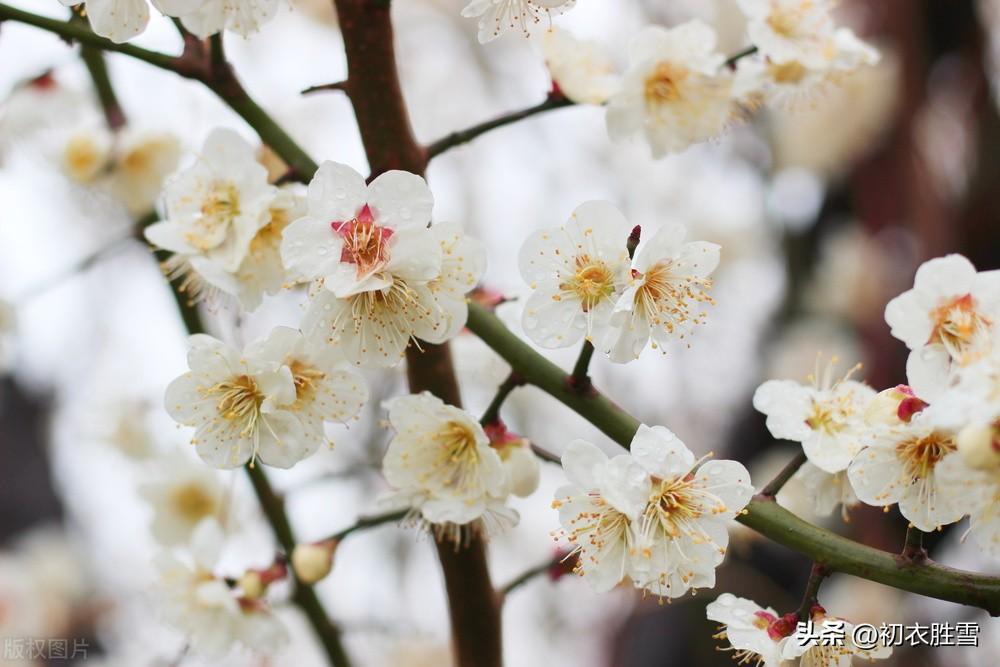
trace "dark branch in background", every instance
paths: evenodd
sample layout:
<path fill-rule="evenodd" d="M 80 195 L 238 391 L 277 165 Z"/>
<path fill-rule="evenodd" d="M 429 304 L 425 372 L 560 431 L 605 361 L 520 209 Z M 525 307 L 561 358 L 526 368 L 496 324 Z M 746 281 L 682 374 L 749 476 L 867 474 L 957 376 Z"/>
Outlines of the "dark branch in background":
<path fill-rule="evenodd" d="M 802 601 L 796 613 L 800 621 L 804 622 L 809 620 L 812 616 L 812 609 L 818 605 L 818 595 L 819 589 L 825 579 L 829 575 L 829 571 L 825 566 L 814 563 L 811 569 L 809 578 L 804 592 Z"/>
<path fill-rule="evenodd" d="M 353 107 L 373 178 L 390 169 L 401 169 L 423 176 L 428 154 L 415 140 L 398 78 L 392 25 L 388 3 L 373 3 L 368 0 L 335 0 L 348 63 L 348 77 L 344 87 Z M 444 577 L 448 601 L 456 667 L 502 667 L 501 608 L 490 579 L 484 537 L 473 530 L 460 545 L 439 537 L 436 546 Z M 423 351 L 412 345 L 407 351 L 407 377 L 411 392 L 429 391 L 448 404 L 461 407 L 461 398 L 448 344 L 434 345 L 423 343 Z"/>
<path fill-rule="evenodd" d="M 560 93 L 551 92 L 544 102 L 527 108 L 502 115 L 464 130 L 454 132 L 440 139 L 429 144 L 426 148 L 426 155 L 429 160 L 452 148 L 469 142 L 481 135 L 494 129 L 511 124 L 537 114 L 552 110 L 574 105 L 574 103 Z"/>
<path fill-rule="evenodd" d="M 85 65 L 91 79 L 109 130 L 115 131 L 125 126 L 127 121 L 126 116 L 118 100 L 110 79 L 103 51 L 93 46 L 82 45 L 80 52 L 81 59 Z M 74 9 L 71 21 L 78 24 L 85 25 L 87 20 Z"/>

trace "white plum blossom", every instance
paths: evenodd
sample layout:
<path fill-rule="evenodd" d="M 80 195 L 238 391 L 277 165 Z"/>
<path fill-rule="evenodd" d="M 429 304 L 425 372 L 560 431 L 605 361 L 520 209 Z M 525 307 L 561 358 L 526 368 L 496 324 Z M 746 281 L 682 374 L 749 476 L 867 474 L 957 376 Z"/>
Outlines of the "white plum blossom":
<path fill-rule="evenodd" d="M 1000 271 L 977 272 L 969 260 L 960 255 L 954 254 L 926 261 L 917 270 L 913 288 L 896 297 L 886 306 L 885 317 L 893 336 L 903 341 L 911 351 L 907 364 L 907 377 L 916 394 L 932 403 L 947 385 L 953 370 L 977 361 L 991 352 L 998 334 L 997 319 L 1000 315 Z"/>
<path fill-rule="evenodd" d="M 123 131 L 118 135 L 113 155 L 107 186 L 111 195 L 125 206 L 130 214 L 137 217 L 152 211 L 166 178 L 177 168 L 181 152 L 181 144 L 177 137 L 171 133 L 146 131 L 139 132 Z"/>
<path fill-rule="evenodd" d="M 843 619 L 829 616 L 821 606 L 815 605 L 810 616 L 814 627 L 811 633 L 807 624 L 791 625 L 792 632 L 779 643 L 782 660 L 793 660 L 798 659 L 800 667 L 851 667 L 855 658 L 869 662 L 889 657 L 893 649 L 880 641 L 873 647 L 860 648 L 853 642 L 854 624 Z M 836 631 L 838 642 L 830 642 L 819 637 L 823 624 L 835 624 L 839 628 L 843 627 L 844 641 L 839 642 L 840 630 Z"/>
<path fill-rule="evenodd" d="M 368 185 L 360 174 L 347 165 L 328 161 L 321 165 L 309 185 L 307 214 L 293 222 L 285 232 L 281 251 L 288 273 L 297 281 L 320 281 L 324 288 L 339 297 L 389 288 L 396 281 L 425 282 L 440 274 L 441 253 L 428 230 L 434 199 L 424 180 L 415 174 L 397 170 L 384 172 Z"/>
<path fill-rule="evenodd" d="M 970 462 L 961 450 L 946 456 L 937 467 L 936 473 L 940 481 L 942 492 L 948 501 L 970 516 L 970 533 L 983 551 L 993 558 L 1000 558 L 1000 456 L 1000 440 L 994 430 L 989 445 L 993 453 L 992 465 L 988 467 L 980 465 L 978 460 Z"/>
<path fill-rule="evenodd" d="M 168 179 L 163 196 L 166 219 L 145 229 L 145 236 L 153 245 L 176 254 L 165 265 L 173 278 L 184 277 L 181 287 L 195 300 L 201 297 L 207 275 L 216 276 L 221 272 L 234 273 L 240 269 L 255 237 L 271 221 L 271 210 L 279 191 L 268 183 L 266 169 L 255 160 L 253 148 L 233 131 L 226 129 L 216 129 L 211 133 L 195 163 Z"/>
<path fill-rule="evenodd" d="M 244 37 L 249 37 L 276 16 L 279 6 L 279 0 L 172 0 L 176 2 L 187 2 L 190 8 L 170 15 L 178 16 L 186 29 L 203 39 L 227 29 Z"/>
<path fill-rule="evenodd" d="M 795 626 L 797 619 L 790 619 L 786 616 L 780 616 L 771 608 L 763 608 L 750 599 L 737 597 L 729 593 L 724 593 L 706 607 L 706 617 L 721 624 L 720 631 L 713 637 L 728 642 L 729 647 L 721 650 L 733 650 L 732 659 L 739 664 L 752 664 L 761 667 L 781 667 L 783 660 L 780 649 L 780 642 Z"/>
<path fill-rule="evenodd" d="M 471 0 L 461 11 L 462 17 L 473 18 L 478 17 L 478 40 L 482 44 L 492 41 L 508 30 L 519 30 L 527 36 L 533 26 L 545 20 L 550 21 L 552 15 L 562 14 L 575 4 L 576 0 Z"/>
<path fill-rule="evenodd" d="M 842 520 L 849 521 L 849 510 L 860 504 L 858 499 L 850 483 L 846 469 L 833 473 L 828 472 L 810 462 L 806 461 L 792 477 L 801 483 L 801 487 L 813 510 L 817 516 L 831 516 L 839 506 Z"/>
<path fill-rule="evenodd" d="M 743 465 L 735 461 L 696 459 L 684 443 L 665 427 L 641 425 L 631 443 L 631 456 L 649 476 L 647 503 L 636 525 L 638 553 L 635 580 L 636 585 L 667 598 L 679 597 L 692 588 L 715 587 L 715 567 L 722 562 L 728 546 L 728 525 L 748 504 L 754 492 L 749 473 Z"/>
<path fill-rule="evenodd" d="M 627 245 L 629 230 L 628 222 L 614 206 L 607 202 L 591 201 L 577 206 L 565 226 L 535 231 L 522 245 L 519 255 L 520 274 L 534 291 L 525 304 L 522 323 L 525 333 L 537 344 L 550 348 L 571 346 L 583 338 L 600 341 L 606 338 L 615 304 L 625 285 L 630 267 Z"/>
<path fill-rule="evenodd" d="M 328 347 L 312 345 L 298 330 L 287 327 L 275 327 L 267 338 L 250 344 L 245 352 L 246 356 L 266 365 L 289 368 L 295 389 L 294 401 L 281 407 L 295 414 L 302 424 L 306 442 L 305 456 L 309 456 L 325 441 L 324 422 L 344 423 L 357 419 L 369 396 L 366 383 L 358 372 L 340 362 L 335 350 Z"/>
<path fill-rule="evenodd" d="M 72 181 L 81 185 L 95 184 L 110 168 L 114 141 L 112 133 L 103 126 L 95 123 L 94 125 L 87 124 L 76 129 L 68 134 L 62 143 L 60 159 L 60 163 L 63 173 Z"/>
<path fill-rule="evenodd" d="M 575 103 L 600 105 L 606 102 L 621 87 L 621 76 L 616 70 L 606 50 L 597 42 L 578 39 L 570 32 L 555 27 L 544 33 L 542 40 L 542 51 L 553 82 L 560 93 Z"/>
<path fill-rule="evenodd" d="M 717 37 L 711 27 L 697 19 L 669 29 L 653 26 L 643 29 L 630 44 L 630 65 L 624 76 L 622 89 L 610 99 L 607 115 L 607 127 L 612 140 L 619 141 L 641 133 L 650 144 L 654 158 L 681 151 L 693 144 L 718 136 L 732 118 L 734 109 L 731 97 L 732 76 L 722 68 L 724 57 L 715 51 Z"/>
<path fill-rule="evenodd" d="M 491 532 L 517 523 L 517 513 L 504 505 L 509 492 L 507 478 L 500 455 L 490 445 L 489 439 L 478 421 L 462 409 L 448 405 L 428 392 L 394 398 L 387 402 L 389 423 L 395 432 L 384 457 L 383 472 L 392 489 L 382 500 L 384 505 L 410 507 L 415 515 L 442 534 L 458 538 L 467 530 Z"/>
<path fill-rule="evenodd" d="M 385 366 L 398 364 L 413 339 L 439 344 L 458 334 L 468 315 L 465 294 L 476 284 L 485 269 L 485 251 L 481 244 L 465 236 L 459 225 L 443 224 L 428 228 L 434 200 L 422 177 L 406 172 L 389 170 L 367 186 L 360 174 L 345 165 L 329 162 L 322 165 L 309 186 L 308 214 L 291 224 L 285 231 L 280 254 L 293 281 L 312 281 L 310 304 L 302 323 L 303 332 L 315 341 L 338 346 L 352 363 Z"/>
<path fill-rule="evenodd" d="M 571 441 L 562 457 L 563 469 L 569 483 L 557 489 L 552 506 L 558 510 L 562 530 L 572 547 L 572 553 L 578 556 L 576 570 L 596 591 L 607 591 L 634 574 L 637 539 L 636 529 L 647 500 L 651 486 L 648 474 L 628 454 L 620 454 L 610 459 L 594 445 L 582 440 Z"/>
<path fill-rule="evenodd" d="M 821 67 L 830 59 L 835 30 L 835 26 L 831 13 L 835 0 L 737 0 L 740 8 L 747 16 L 748 23 L 747 28 L 750 40 L 767 59 L 776 63 L 797 62 L 808 68 Z"/>
<path fill-rule="evenodd" d="M 758 387 L 753 398 L 754 408 L 767 416 L 767 428 L 775 438 L 800 442 L 807 457 L 816 466 L 829 473 L 835 473 L 845 470 L 862 446 L 858 437 L 867 428 L 863 417 L 868 404 L 876 395 L 875 391 L 864 383 L 848 379 L 857 366 L 842 380 L 834 381 L 832 376 L 835 362 L 834 358 L 820 377 L 819 371 L 810 376 L 810 386 L 787 380 L 770 380 Z"/>
<path fill-rule="evenodd" d="M 296 387 L 291 370 L 270 360 L 259 360 L 243 355 L 211 336 L 198 334 L 190 337 L 188 357 L 189 372 L 174 380 L 166 389 L 165 406 L 171 417 L 180 424 L 197 427 L 192 442 L 201 458 L 214 467 L 228 469 L 260 459 L 263 463 L 280 467 L 290 467 L 318 445 L 308 442 L 302 423 L 288 407 L 296 401 Z"/>
<path fill-rule="evenodd" d="M 69 7 L 83 4 L 92 30 L 97 34 L 117 43 L 122 43 L 142 33 L 147 26 L 150 16 L 149 3 L 145 0 L 59 0 L 63 5 Z M 202 0 L 152 0 L 153 6 L 167 16 L 179 16 L 185 12 L 194 10 Z"/>
<path fill-rule="evenodd" d="M 614 362 L 625 363 L 637 359 L 651 338 L 654 348 L 663 348 L 672 338 L 685 339 L 693 330 L 694 326 L 704 321 L 704 312 L 699 310 L 698 303 L 715 303 L 707 293 L 713 283 L 709 277 L 720 261 L 720 246 L 707 242 L 685 242 L 686 229 L 680 225 L 669 225 L 662 228 L 650 239 L 639 244 L 631 266 L 631 279 L 615 305 L 609 332 L 603 341 L 596 341 Z"/>
<path fill-rule="evenodd" d="M 908 422 L 888 427 L 877 427 L 861 437 L 864 447 L 849 465 L 848 474 L 852 487 L 860 500 L 868 505 L 887 506 L 898 503 L 901 514 L 913 525 L 923 531 L 928 532 L 961 519 L 964 513 L 960 507 L 954 507 L 945 488 L 950 482 L 939 477 L 937 473 L 938 464 L 949 454 L 957 450 L 953 434 L 935 427 L 925 415 L 917 414 Z"/>
<path fill-rule="evenodd" d="M 880 58 L 878 51 L 861 40 L 848 28 L 840 28 L 834 34 L 830 42 L 828 58 L 808 65 L 798 60 L 777 61 L 760 54 L 740 59 L 737 65 L 733 88 L 733 96 L 752 109 L 763 102 L 781 109 L 796 110 L 812 103 L 827 85 L 836 85 L 848 74 L 863 66 L 871 66 L 877 64 Z"/>
<path fill-rule="evenodd" d="M 692 588 L 714 586 L 715 568 L 722 562 L 728 543 L 727 525 L 748 503 L 753 493 L 748 471 L 735 461 L 711 461 L 701 464 L 676 436 L 664 427 L 641 425 L 631 444 L 631 453 L 609 458 L 593 445 L 582 440 L 572 441 L 563 457 L 563 466 L 570 484 L 557 490 L 553 506 L 559 510 L 561 527 L 579 556 L 579 570 L 597 590 L 609 590 L 627 576 L 638 587 L 669 598 L 681 596 Z"/>
<path fill-rule="evenodd" d="M 222 550 L 224 536 L 218 522 L 213 519 L 205 519 L 194 529 L 190 547 L 191 563 L 184 562 L 169 553 L 162 554 L 155 562 L 160 575 L 156 589 L 162 615 L 168 623 L 182 632 L 194 652 L 208 659 L 221 659 L 238 644 L 262 653 L 273 653 L 288 641 L 287 631 L 260 600 L 241 597 L 214 571 Z"/>
<path fill-rule="evenodd" d="M 188 543 L 194 530 L 204 519 L 212 517 L 219 519 L 223 504 L 223 488 L 220 478 L 215 471 L 178 456 L 165 457 L 157 468 L 156 477 L 141 484 L 138 489 L 140 494 L 149 504 L 153 512 L 151 531 L 155 539 L 164 546 L 175 546 Z"/>
<path fill-rule="evenodd" d="M 286 285 L 286 275 L 280 251 L 284 231 L 292 221 L 304 212 L 304 199 L 289 188 L 281 188 L 269 206 L 267 222 L 256 233 L 251 240 L 245 256 L 235 272 L 226 271 L 221 265 L 210 262 L 199 263 L 197 274 L 192 273 L 193 269 L 183 255 L 175 255 L 176 260 L 167 262 L 168 268 L 173 268 L 177 275 L 184 275 L 187 281 L 200 279 L 204 284 L 184 283 L 192 285 L 190 292 L 201 294 L 216 291 L 234 296 L 244 310 L 253 311 L 262 303 L 264 295 L 275 295 Z"/>

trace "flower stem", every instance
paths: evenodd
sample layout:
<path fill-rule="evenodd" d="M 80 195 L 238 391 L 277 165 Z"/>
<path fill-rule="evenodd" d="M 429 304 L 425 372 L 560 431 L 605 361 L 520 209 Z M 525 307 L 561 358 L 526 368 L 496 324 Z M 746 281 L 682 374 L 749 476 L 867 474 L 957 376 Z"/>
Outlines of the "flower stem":
<path fill-rule="evenodd" d="M 561 552 L 543 562 L 529 568 L 500 588 L 498 592 L 501 598 L 504 599 L 513 591 L 519 588 L 539 575 L 547 574 L 551 569 L 568 556 Z"/>
<path fill-rule="evenodd" d="M 589 365 L 595 350 L 594 346 L 590 340 L 584 340 L 578 357 L 568 381 L 571 389 L 580 393 L 585 393 L 593 389 L 591 379 L 588 373 Z"/>
<path fill-rule="evenodd" d="M 809 578 L 804 592 L 802 601 L 796 613 L 800 621 L 806 622 L 811 618 L 813 608 L 818 605 L 818 592 L 821 585 L 830 572 L 828 568 L 818 563 L 814 563 L 811 569 Z"/>
<path fill-rule="evenodd" d="M 901 558 L 909 563 L 928 561 L 928 554 L 923 544 L 923 531 L 911 524 L 907 528 L 904 545 L 901 555 Z"/>
<path fill-rule="evenodd" d="M 804 451 L 800 451 L 769 483 L 764 486 L 760 493 L 762 497 L 773 499 L 789 480 L 801 467 L 808 460 Z"/>
<path fill-rule="evenodd" d="M 515 372 L 511 372 L 499 387 L 496 394 L 480 420 L 481 425 L 485 426 L 499 422 L 499 412 L 503 404 L 511 392 L 516 388 L 524 384 L 524 380 Z"/>
<path fill-rule="evenodd" d="M 381 514 L 364 517 L 360 517 L 354 524 L 331 535 L 326 539 L 330 540 L 339 541 L 345 538 L 352 533 L 379 526 L 386 523 L 403 520 L 408 515 L 408 510 L 397 510 Z"/>

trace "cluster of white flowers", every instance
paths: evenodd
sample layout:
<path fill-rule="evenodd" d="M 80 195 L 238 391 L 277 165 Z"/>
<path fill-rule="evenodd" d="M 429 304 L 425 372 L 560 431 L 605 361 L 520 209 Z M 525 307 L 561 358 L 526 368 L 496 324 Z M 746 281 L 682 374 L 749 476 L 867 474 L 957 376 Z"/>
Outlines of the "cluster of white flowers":
<path fill-rule="evenodd" d="M 641 425 L 633 439 L 630 453 L 609 458 L 594 445 L 582 440 L 571 441 L 561 462 L 570 483 L 557 490 L 553 506 L 558 509 L 562 529 L 578 555 L 578 572 L 598 590 L 609 590 L 627 578 L 637 587 L 666 598 L 679 597 L 691 589 L 715 586 L 715 568 L 723 561 L 728 544 L 728 524 L 745 508 L 753 493 L 748 471 L 736 461 L 696 459 L 684 443 L 665 427 Z"/>
<path fill-rule="evenodd" d="M 137 217 L 151 212 L 163 186 L 165 178 L 177 168 L 181 153 L 180 143 L 176 136 L 166 133 L 125 130 L 116 134 L 100 125 L 76 129 L 62 142 L 60 160 L 63 171 L 73 182 L 105 192 L 124 205 L 130 215 Z"/>
<path fill-rule="evenodd" d="M 485 247 L 465 234 L 458 224 L 442 223 L 430 225 L 433 197 L 423 178 L 405 171 L 386 171 L 367 185 L 361 175 L 346 165 L 325 161 L 309 185 L 307 214 L 287 227 L 281 245 L 281 257 L 292 281 L 311 282 L 311 303 L 302 322 L 303 332 L 318 344 L 338 345 L 347 359 L 357 364 L 385 367 L 399 364 L 412 340 L 442 343 L 454 337 L 466 323 L 468 309 L 465 295 L 476 286 L 486 267 Z"/>
<path fill-rule="evenodd" d="M 260 585 L 232 585 L 215 571 L 222 552 L 224 536 L 221 526 L 213 519 L 205 519 L 194 529 L 188 550 L 189 559 L 183 561 L 170 552 L 163 552 L 155 562 L 160 573 L 157 591 L 164 620 L 184 634 L 194 651 L 207 659 L 218 659 L 226 655 L 237 643 L 259 652 L 272 653 L 288 641 L 287 630 L 273 614 L 263 598 Z M 248 581 L 244 576 L 236 581 Z M 259 574 L 253 581 L 260 582 Z"/>
<path fill-rule="evenodd" d="M 822 380 L 806 387 L 790 381 L 767 381 L 754 395 L 754 407 L 767 415 L 767 426 L 774 437 L 800 442 L 809 463 L 797 473 L 808 478 L 819 512 L 829 514 L 837 504 L 863 503 L 885 507 L 897 504 L 901 513 L 915 528 L 928 532 L 971 516 L 971 533 L 987 552 L 1000 557 L 1000 512 L 995 501 L 1000 487 L 1000 348 L 996 344 L 1000 331 L 995 323 L 1000 319 L 1000 272 L 978 272 L 963 256 L 952 255 L 927 261 L 917 272 L 914 287 L 889 302 L 885 314 L 892 333 L 911 349 L 907 366 L 908 383 L 877 393 L 865 384 L 848 379 L 832 383 L 830 367 Z"/>
<path fill-rule="evenodd" d="M 728 643 L 733 652 L 733 659 L 740 664 L 754 664 L 764 667 L 779 667 L 796 658 L 803 667 L 849 667 L 854 657 L 870 661 L 887 658 L 893 652 L 890 646 L 881 645 L 871 648 L 861 648 L 853 642 L 853 624 L 843 619 L 828 616 L 823 608 L 816 604 L 808 616 L 815 628 L 834 621 L 843 623 L 845 637 L 843 643 L 834 643 L 806 634 L 806 630 L 799 627 L 799 615 L 795 612 L 779 616 L 772 608 L 763 608 L 751 600 L 724 593 L 706 607 L 707 618 L 722 624 L 715 637 Z"/>
<path fill-rule="evenodd" d="M 345 423 L 357 417 L 368 396 L 363 378 L 350 368 L 339 368 L 334 348 L 311 346 L 298 330 L 277 326 L 268 337 L 250 344 L 240 353 L 215 338 L 202 334 L 191 336 L 188 363 L 191 370 L 172 382 L 166 390 L 165 405 L 171 417 L 183 425 L 197 427 L 192 442 L 203 460 L 214 467 L 225 469 L 259 461 L 277 467 L 288 468 L 315 452 L 325 440 L 324 421 Z"/>
<path fill-rule="evenodd" d="M 202 39 L 225 30 L 233 31 L 245 37 L 257 31 L 276 15 L 279 5 L 278 0 L 149 0 L 158 11 L 167 16 L 179 18 L 185 28 Z M 83 5 L 91 27 L 95 33 L 118 43 L 126 42 L 144 31 L 150 19 L 150 9 L 148 0 L 59 0 L 65 6 Z"/>
<path fill-rule="evenodd" d="M 424 393 L 399 397 L 388 401 L 389 423 L 395 432 L 385 456 L 382 469 L 393 490 L 381 499 L 386 506 L 412 508 L 415 516 L 434 527 L 435 531 L 460 541 L 466 530 L 490 533 L 517 523 L 518 513 L 504 504 L 511 493 L 520 496 L 530 495 L 538 485 L 538 463 L 523 439 L 512 437 L 502 428 L 492 427 L 489 432 L 474 418 L 462 409 L 448 405 L 429 393 Z"/>
<path fill-rule="evenodd" d="M 684 241 L 686 230 L 680 225 L 665 226 L 636 248 L 633 259 L 629 257 L 630 227 L 622 214 L 610 203 L 594 201 L 581 204 L 563 227 L 537 231 L 525 241 L 518 256 L 521 275 L 534 291 L 524 307 L 523 328 L 531 339 L 544 348 L 570 347 L 584 337 L 616 362 L 625 363 L 637 359 L 650 340 L 661 349 L 671 338 L 685 339 L 704 318 L 700 303 L 710 303 L 711 274 L 719 263 L 720 247 L 713 243 Z"/>
<path fill-rule="evenodd" d="M 645 138 L 656 157 L 684 150 L 693 144 L 717 137 L 730 125 L 764 102 L 779 107 L 794 107 L 812 98 L 824 84 L 833 83 L 852 70 L 877 63 L 880 55 L 847 28 L 838 28 L 830 15 L 833 3 L 825 0 L 740 0 L 739 5 L 746 16 L 753 52 L 740 53 L 731 64 L 716 49 L 717 33 L 701 20 L 693 20 L 668 29 L 652 25 L 639 31 L 628 48 L 629 64 L 625 72 L 617 72 L 609 55 L 597 43 L 579 40 L 567 32 L 549 26 L 541 47 L 557 91 L 575 103 L 607 105 L 607 129 L 612 140 L 621 141 L 637 135 Z M 569 9 L 574 2 L 526 0 L 475 0 L 464 9 L 463 16 L 480 16 L 480 42 L 490 41 L 508 27 L 525 31 L 543 17 Z"/>

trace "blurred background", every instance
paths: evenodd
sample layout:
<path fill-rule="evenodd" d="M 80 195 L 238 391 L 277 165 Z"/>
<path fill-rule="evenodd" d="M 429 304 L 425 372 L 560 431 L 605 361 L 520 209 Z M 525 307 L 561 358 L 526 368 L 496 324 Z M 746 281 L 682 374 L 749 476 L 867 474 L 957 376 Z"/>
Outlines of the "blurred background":
<path fill-rule="evenodd" d="M 911 285 L 914 268 L 924 259 L 957 250 L 983 269 L 1000 268 L 1000 123 L 995 89 L 1000 79 L 1000 0 L 842 0 L 837 17 L 879 48 L 883 58 L 788 112 L 763 112 L 717 141 L 653 162 L 645 146 L 609 143 L 600 107 L 565 108 L 492 132 L 433 161 L 428 173 L 438 221 L 459 221 L 490 248 L 485 287 L 513 298 L 527 294 L 515 266 L 520 243 L 532 230 L 560 224 L 585 199 L 609 199 L 648 234 L 669 221 L 686 224 L 690 238 L 715 241 L 724 247 L 708 322 L 691 342 L 619 367 L 597 356 L 591 367 L 597 385 L 645 422 L 669 426 L 699 455 L 710 452 L 747 463 L 758 486 L 771 477 L 796 451 L 771 439 L 749 399 L 760 382 L 771 377 L 804 381 L 820 355 L 865 365 L 858 376 L 879 389 L 904 382 L 905 347 L 890 336 L 882 316 L 885 302 Z M 208 473 L 161 407 L 164 386 L 185 370 L 183 326 L 153 256 L 132 236 L 130 212 L 112 192 L 80 184 L 65 167 L 69 137 L 98 130 L 102 114 L 77 53 L 53 36 L 9 22 L 0 35 L 0 298 L 14 305 L 16 326 L 0 325 L 0 635 L 85 639 L 90 665 L 200 665 L 179 636 L 161 623 L 149 592 L 159 546 L 151 534 L 158 488 L 185 475 L 198 475 L 227 505 L 230 534 L 222 570 L 268 565 L 274 545 L 243 475 Z M 703 606 L 725 590 L 784 612 L 796 608 L 810 567 L 803 558 L 736 526 L 729 558 L 718 572 L 718 588 L 666 604 L 624 589 L 599 596 L 574 577 L 535 580 L 507 599 L 503 616 L 506 664 L 517 667 L 731 665 L 730 654 L 719 651 Z M 396 0 L 394 10 L 401 75 L 417 136 L 426 142 L 498 114 L 542 101 L 550 85 L 537 42 L 513 34 L 481 47 L 457 0 Z M 359 665 L 448 666 L 447 608 L 433 545 L 413 531 L 387 526 L 353 536 L 339 547 L 334 573 L 317 587 Z M 250 40 L 227 34 L 230 56 L 250 92 L 313 156 L 367 169 L 351 108 L 339 93 L 300 96 L 306 86 L 340 80 L 346 69 L 336 18 L 327 0 L 298 0 Z M 368 374 L 374 396 L 360 425 L 329 431 L 337 446 L 271 478 L 286 493 L 292 520 L 302 540 L 319 539 L 374 511 L 386 434 L 380 400 L 406 391 L 402 369 Z M 979 648 L 898 649 L 888 665 L 989 667 L 1000 662 L 1000 624 L 969 608 L 912 596 L 862 580 L 834 576 L 823 588 L 819 600 L 834 615 L 875 623 L 981 622 Z M 213 127 L 227 125 L 255 141 L 252 131 L 200 85 L 114 54 L 107 61 L 131 130 L 176 135 L 183 165 Z M 584 0 L 556 24 L 605 45 L 624 64 L 627 41 L 642 25 L 701 18 L 716 27 L 724 54 L 748 45 L 735 0 L 634 0 L 608 4 Z M 544 464 L 541 489 L 515 502 L 522 522 L 490 543 L 491 570 L 498 585 L 553 555 L 556 514 L 548 505 L 563 476 L 557 465 Z M 586 438 L 613 452 L 614 444 L 555 401 L 528 387 L 516 389 L 502 414 L 511 427 L 558 455 L 572 437 Z M 817 519 L 794 481 L 781 499 L 794 512 L 867 544 L 897 552 L 906 524 L 897 512 L 858 507 L 849 518 Z M 212 331 L 237 345 L 280 325 L 297 325 L 304 296 L 288 291 L 246 316 L 222 304 L 207 309 Z M 480 413 L 509 369 L 470 333 L 453 341 L 466 407 Z M 286 652 L 269 658 L 234 652 L 223 665 L 322 665 L 308 627 L 293 609 L 281 609 L 294 640 Z M 962 543 L 963 522 L 927 538 L 933 558 L 957 567 L 1000 573 L 972 544 Z M 157 15 L 137 44 L 176 53 L 180 43 L 170 21 Z M 20 0 L 11 4 L 59 18 L 67 13 L 55 0 Z M 497 312 L 517 332 L 521 308 L 515 299 Z M 577 349 L 545 353 L 569 368 Z"/>

